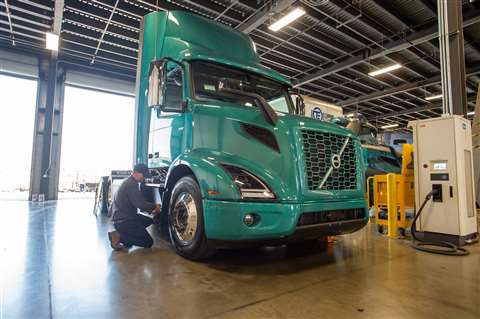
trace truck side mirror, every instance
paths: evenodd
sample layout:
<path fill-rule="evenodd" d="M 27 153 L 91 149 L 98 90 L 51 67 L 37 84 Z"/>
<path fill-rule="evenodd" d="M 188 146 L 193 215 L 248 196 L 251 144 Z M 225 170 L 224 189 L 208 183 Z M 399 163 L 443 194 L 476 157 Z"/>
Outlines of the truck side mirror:
<path fill-rule="evenodd" d="M 162 112 L 171 112 L 175 113 L 184 112 L 186 108 L 186 102 L 183 95 L 184 83 L 184 71 L 182 63 L 169 58 L 165 58 L 164 61 L 165 61 L 163 69 L 164 74 L 163 81 L 163 102 L 160 108 Z"/>
<path fill-rule="evenodd" d="M 164 60 L 158 60 L 150 62 L 150 68 L 148 82 L 149 80 L 147 98 L 149 107 L 160 108 L 164 103 L 165 91 L 165 87 L 164 83 L 165 79 L 165 74 L 164 70 L 165 62 Z"/>

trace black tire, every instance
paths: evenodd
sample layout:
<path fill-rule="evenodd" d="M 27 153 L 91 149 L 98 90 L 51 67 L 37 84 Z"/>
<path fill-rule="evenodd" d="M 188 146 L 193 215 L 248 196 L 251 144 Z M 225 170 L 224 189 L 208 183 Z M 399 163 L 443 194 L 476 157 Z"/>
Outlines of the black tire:
<path fill-rule="evenodd" d="M 95 190 L 95 196 L 94 203 L 93 214 L 96 216 L 98 216 L 99 207 L 98 209 L 99 203 L 99 187 L 98 184 Z"/>
<path fill-rule="evenodd" d="M 107 186 L 105 191 L 106 197 L 105 203 L 106 209 L 105 214 L 107 214 L 107 216 L 111 217 L 112 211 L 111 212 L 113 202 L 112 183 L 108 181 Z"/>
<path fill-rule="evenodd" d="M 104 178 L 102 178 L 99 183 L 96 189 L 95 204 L 95 210 L 94 214 L 98 216 L 98 212 L 103 215 L 107 215 L 108 211 L 108 207 L 106 199 L 107 197 L 106 188 L 106 184 L 104 180 Z"/>
<path fill-rule="evenodd" d="M 190 260 L 202 260 L 210 257 L 215 253 L 215 249 L 209 247 L 207 239 L 205 235 L 203 208 L 200 187 L 193 176 L 185 176 L 176 183 L 172 191 L 168 211 L 168 225 L 170 237 L 173 246 L 178 254 Z M 194 202 L 196 210 L 196 228 L 195 232 L 190 240 L 182 240 L 177 232 L 179 220 L 174 216 L 176 216 L 183 200 L 186 196 Z"/>

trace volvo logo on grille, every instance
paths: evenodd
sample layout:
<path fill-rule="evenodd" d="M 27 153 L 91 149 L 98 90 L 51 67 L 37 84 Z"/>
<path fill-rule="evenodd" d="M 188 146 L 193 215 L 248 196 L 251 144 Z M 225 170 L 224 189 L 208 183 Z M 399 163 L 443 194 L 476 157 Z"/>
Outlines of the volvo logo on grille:
<path fill-rule="evenodd" d="M 341 160 L 340 155 L 336 154 L 331 157 L 331 163 L 333 168 L 337 169 L 339 168 L 341 164 Z"/>

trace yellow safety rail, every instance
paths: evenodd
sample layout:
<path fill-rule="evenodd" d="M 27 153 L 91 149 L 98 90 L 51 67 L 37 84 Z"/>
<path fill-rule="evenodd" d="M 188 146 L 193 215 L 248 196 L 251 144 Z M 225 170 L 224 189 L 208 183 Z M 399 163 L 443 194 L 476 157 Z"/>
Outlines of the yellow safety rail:
<path fill-rule="evenodd" d="M 373 206 L 375 210 L 375 216 L 376 224 L 383 229 L 385 225 L 388 229 L 388 236 L 393 238 L 398 236 L 397 229 L 405 230 L 410 225 L 411 221 L 407 220 L 406 215 L 406 210 L 410 208 L 414 208 L 414 188 L 412 144 L 404 144 L 402 152 L 402 170 L 401 174 L 396 174 L 376 175 L 367 179 L 367 185 L 373 180 Z M 387 211 L 387 219 L 380 219 L 380 210 Z M 367 187 L 367 199 L 370 195 Z"/>

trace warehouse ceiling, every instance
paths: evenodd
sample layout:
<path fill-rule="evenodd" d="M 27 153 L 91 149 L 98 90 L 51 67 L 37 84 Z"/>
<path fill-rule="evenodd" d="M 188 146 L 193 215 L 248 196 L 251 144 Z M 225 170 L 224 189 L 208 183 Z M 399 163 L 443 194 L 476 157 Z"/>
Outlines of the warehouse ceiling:
<path fill-rule="evenodd" d="M 64 5 L 55 10 L 55 2 L 51 0 L 0 0 L 0 45 L 45 55 L 45 32 L 52 30 L 53 22 L 61 20 L 60 60 L 82 68 L 100 70 L 113 76 L 134 79 L 138 49 L 139 28 L 141 17 L 152 11 L 177 9 L 190 11 L 225 24 L 249 34 L 255 43 L 263 64 L 289 77 L 301 93 L 344 107 L 346 113 L 357 111 L 379 126 L 394 123 L 405 126 L 408 120 L 436 116 L 441 113 L 441 102 L 424 100 L 428 96 L 441 93 L 437 28 L 436 0 L 304 0 L 300 1 L 224 0 L 173 1 L 137 0 L 64 0 Z M 464 0 L 463 14 L 469 109 L 473 111 L 473 104 L 480 77 L 480 1 Z M 288 26 L 276 32 L 270 31 L 267 27 L 294 7 L 302 7 L 307 13 Z M 395 63 L 403 64 L 404 68 L 372 78 L 367 73 Z"/>

